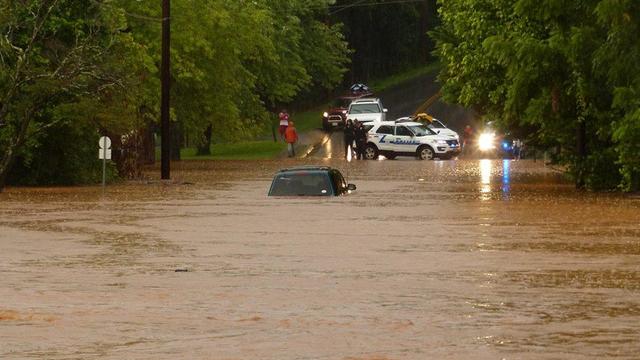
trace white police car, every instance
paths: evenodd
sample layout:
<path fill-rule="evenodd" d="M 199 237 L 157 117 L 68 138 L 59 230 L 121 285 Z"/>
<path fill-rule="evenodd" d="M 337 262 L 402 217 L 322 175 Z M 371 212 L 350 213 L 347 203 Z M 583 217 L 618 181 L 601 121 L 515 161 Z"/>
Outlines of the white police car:
<path fill-rule="evenodd" d="M 425 114 L 421 114 L 429 117 L 423 121 L 417 121 L 415 116 L 407 117 L 402 117 L 395 120 L 397 123 L 402 122 L 418 122 L 423 123 L 431 129 L 438 134 L 447 136 L 451 139 L 456 139 L 459 143 L 459 137 L 458 133 L 453 130 L 448 128 L 444 123 L 437 119 L 432 117 Z"/>
<path fill-rule="evenodd" d="M 377 159 L 379 155 L 383 155 L 389 159 L 393 159 L 397 156 L 413 156 L 423 160 L 430 160 L 435 158 L 448 159 L 460 153 L 460 146 L 458 140 L 452 139 L 448 136 L 438 134 L 424 124 L 413 122 L 401 122 L 385 121 L 383 122 L 372 122 L 364 124 L 368 131 L 368 139 L 367 144 L 364 150 L 364 157 L 370 160 Z"/>

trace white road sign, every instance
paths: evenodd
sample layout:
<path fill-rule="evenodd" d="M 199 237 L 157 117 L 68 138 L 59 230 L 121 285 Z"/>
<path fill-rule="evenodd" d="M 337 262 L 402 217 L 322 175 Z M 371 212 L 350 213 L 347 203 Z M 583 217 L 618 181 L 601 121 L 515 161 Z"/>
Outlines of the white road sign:
<path fill-rule="evenodd" d="M 111 149 L 99 149 L 99 159 L 110 160 L 111 160 L 112 157 L 111 156 L 112 152 Z"/>
<path fill-rule="evenodd" d="M 104 136 L 100 138 L 99 143 L 99 147 L 102 149 L 110 149 L 111 147 L 111 141 L 109 137 L 105 136 Z"/>

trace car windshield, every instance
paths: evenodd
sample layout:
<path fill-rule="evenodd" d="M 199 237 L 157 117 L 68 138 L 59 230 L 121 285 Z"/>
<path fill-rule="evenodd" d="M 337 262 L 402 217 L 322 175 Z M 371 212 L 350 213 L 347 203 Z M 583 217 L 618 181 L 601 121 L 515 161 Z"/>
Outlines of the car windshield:
<path fill-rule="evenodd" d="M 269 196 L 329 196 L 333 195 L 333 189 L 328 174 L 324 172 L 302 171 L 286 172 L 277 174 L 274 178 L 269 192 Z"/>
<path fill-rule="evenodd" d="M 446 127 L 445 125 L 438 120 L 434 119 L 431 123 L 429 127 L 433 129 L 445 129 Z"/>
<path fill-rule="evenodd" d="M 436 135 L 436 133 L 425 125 L 412 125 L 407 127 L 418 137 L 430 135 Z"/>
<path fill-rule="evenodd" d="M 361 114 L 376 113 L 380 113 L 381 111 L 378 105 L 379 104 L 374 103 L 372 104 L 352 104 L 350 110 L 349 109 L 350 114 Z"/>

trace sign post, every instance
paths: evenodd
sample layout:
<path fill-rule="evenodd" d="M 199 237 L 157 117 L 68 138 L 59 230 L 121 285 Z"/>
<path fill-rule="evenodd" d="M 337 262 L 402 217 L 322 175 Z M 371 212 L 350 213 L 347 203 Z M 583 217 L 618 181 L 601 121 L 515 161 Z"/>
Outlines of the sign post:
<path fill-rule="evenodd" d="M 104 136 L 99 139 L 99 159 L 103 159 L 103 176 L 102 183 L 103 187 L 106 187 L 106 160 L 111 159 L 111 142 L 110 137 Z"/>

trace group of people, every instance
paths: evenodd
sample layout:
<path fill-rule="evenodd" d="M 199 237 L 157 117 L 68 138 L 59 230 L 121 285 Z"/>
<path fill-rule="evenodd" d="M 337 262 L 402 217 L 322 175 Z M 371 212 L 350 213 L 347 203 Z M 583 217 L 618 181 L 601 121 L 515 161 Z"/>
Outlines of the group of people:
<path fill-rule="evenodd" d="M 294 126 L 294 122 L 289 119 L 289 115 L 284 108 L 279 114 L 279 132 L 281 139 L 287 143 L 288 153 L 289 157 L 295 157 L 295 144 L 298 140 L 298 135 L 296 130 Z"/>
<path fill-rule="evenodd" d="M 355 141 L 356 159 L 364 159 L 364 151 L 367 141 L 367 132 L 364 127 L 363 124 L 356 119 L 354 120 L 348 119 L 345 125 L 344 131 L 344 135 L 345 157 L 348 158 L 349 152 L 355 148 L 353 146 Z"/>

